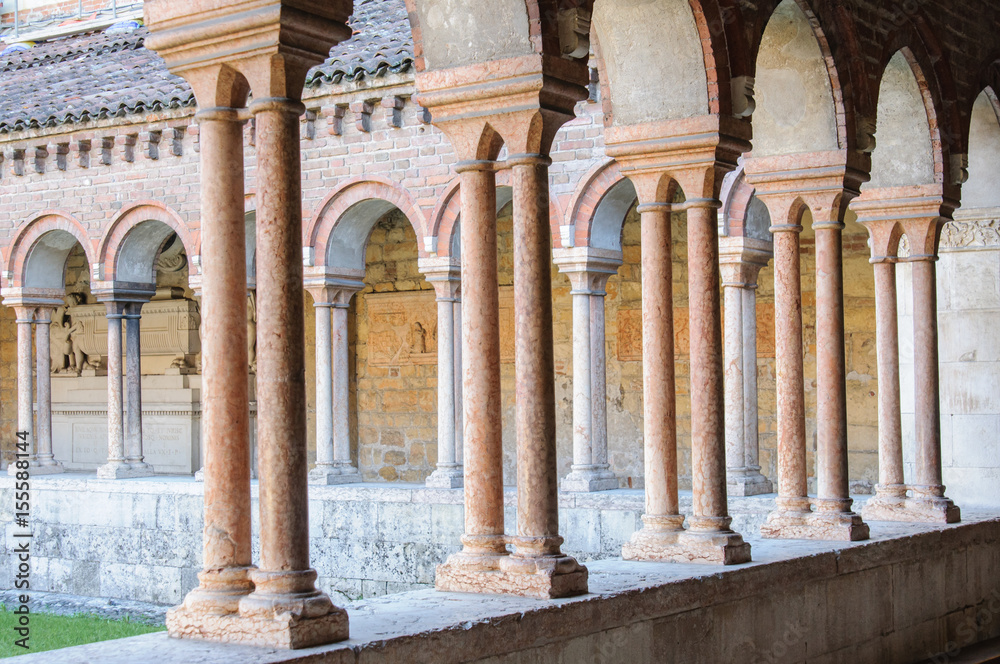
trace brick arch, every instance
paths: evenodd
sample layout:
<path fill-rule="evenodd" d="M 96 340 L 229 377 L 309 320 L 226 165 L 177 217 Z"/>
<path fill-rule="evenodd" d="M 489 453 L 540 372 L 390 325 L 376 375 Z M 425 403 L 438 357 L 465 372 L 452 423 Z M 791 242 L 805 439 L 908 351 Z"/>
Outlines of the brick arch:
<path fill-rule="evenodd" d="M 422 241 L 425 236 L 426 223 L 424 215 L 409 192 L 390 180 L 368 176 L 350 180 L 340 185 L 324 199 L 304 233 L 304 245 L 313 249 L 317 266 L 364 269 L 364 250 L 371 231 L 378 220 L 393 208 L 400 210 L 410 223 L 417 238 L 419 256 L 424 257 L 428 255 Z M 330 252 L 335 249 L 338 245 L 345 253 L 340 262 L 350 262 L 352 265 L 330 265 Z"/>
<path fill-rule="evenodd" d="M 176 233 L 182 243 L 189 258 L 200 253 L 200 234 L 191 231 L 181 217 L 166 205 L 157 201 L 140 201 L 124 209 L 114 217 L 99 244 L 97 256 L 103 273 L 101 279 L 113 282 L 121 277 L 126 281 L 147 283 L 147 279 L 134 278 L 130 270 L 121 264 L 123 260 L 144 264 L 148 262 L 150 267 L 148 283 L 155 283 L 155 261 L 164 241 L 171 232 Z M 147 222 L 158 222 L 168 229 L 138 228 Z M 139 238 L 138 233 L 145 235 Z"/>
<path fill-rule="evenodd" d="M 618 163 L 613 160 L 608 160 L 592 168 L 584 177 L 567 205 L 566 225 L 571 226 L 573 237 L 573 247 L 594 247 L 620 250 L 620 235 L 624 217 L 635 198 L 635 192 L 627 178 L 621 173 Z M 615 237 L 619 239 L 609 243 L 605 240 Z"/>
<path fill-rule="evenodd" d="M 64 288 L 64 280 L 56 285 L 55 277 L 43 284 L 36 282 L 34 270 L 29 277 L 28 268 L 41 259 L 45 264 L 40 273 L 47 273 L 58 264 L 61 256 L 64 276 L 65 270 L 65 260 L 74 245 L 64 248 L 51 248 L 41 244 L 44 237 L 54 234 L 71 236 L 83 248 L 89 268 L 93 264 L 96 251 L 93 242 L 82 223 L 71 214 L 61 210 L 46 210 L 36 215 L 23 226 L 10 245 L 5 263 L 9 286 L 20 288 L 30 287 L 55 288 Z"/>

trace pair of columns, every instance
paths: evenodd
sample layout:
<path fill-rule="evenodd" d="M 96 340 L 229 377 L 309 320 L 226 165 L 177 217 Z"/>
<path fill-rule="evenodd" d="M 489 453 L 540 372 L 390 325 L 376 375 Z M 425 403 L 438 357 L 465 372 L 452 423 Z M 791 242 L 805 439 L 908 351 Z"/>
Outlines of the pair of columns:
<path fill-rule="evenodd" d="M 106 303 L 108 326 L 108 348 L 107 371 L 108 397 L 108 462 L 97 469 L 97 477 L 103 479 L 118 479 L 153 475 L 153 468 L 144 461 L 142 445 L 141 358 L 141 307 L 152 294 L 136 293 L 125 294 L 95 290 L 98 299 Z M 125 335 L 125 347 L 121 346 L 123 331 Z"/>
<path fill-rule="evenodd" d="M 62 304 L 61 299 L 44 297 L 36 298 L 18 294 L 5 297 L 5 305 L 13 307 L 16 315 L 17 335 L 17 393 L 18 409 L 17 422 L 19 435 L 29 443 L 30 455 L 28 459 L 31 475 L 63 473 L 63 467 L 54 457 L 52 448 L 50 358 L 49 328 L 53 311 Z M 12 476 L 19 470 L 13 462 L 7 469 Z M 35 425 L 34 402 L 37 395 L 37 429 Z M 37 374 L 37 385 L 33 385 L 33 358 L 34 369 Z M 35 354 L 32 358 L 32 342 L 34 335 Z"/>
<path fill-rule="evenodd" d="M 746 159 L 747 180 L 756 187 L 756 195 L 769 209 L 774 244 L 776 381 L 778 432 L 778 495 L 775 507 L 761 531 L 770 538 L 861 540 L 869 538 L 869 528 L 851 508 L 853 502 L 849 495 L 842 235 L 847 204 L 857 193 L 865 174 L 845 163 L 843 152 L 830 152 L 802 156 L 791 165 L 802 167 L 789 171 L 789 160 L 783 157 Z M 806 448 L 800 248 L 801 220 L 807 209 L 812 213 L 815 238 L 816 290 L 817 496 L 810 499 L 807 489 Z"/>
<path fill-rule="evenodd" d="M 465 526 L 462 550 L 437 569 L 436 588 L 451 591 L 497 592 L 547 598 L 587 593 L 587 569 L 562 552 L 558 524 L 558 483 L 556 463 L 554 371 L 548 178 L 549 158 L 542 154 L 512 153 L 505 164 L 512 169 L 514 237 L 515 378 L 517 461 L 517 535 L 505 537 L 500 402 L 500 335 L 496 213 L 496 162 L 486 159 L 461 161 L 456 167 L 461 179 L 461 247 L 463 411 Z"/>
<path fill-rule="evenodd" d="M 851 205 L 869 231 L 875 282 L 878 379 L 879 479 L 875 495 L 862 510 L 864 517 L 872 520 L 953 523 L 960 521 L 960 509 L 945 495 L 942 474 L 936 282 L 939 231 L 957 205 L 932 188 L 921 187 L 914 190 L 876 190 L 866 193 Z M 916 446 L 915 483 L 904 482 L 900 393 L 899 348 L 897 312 L 896 263 L 907 262 L 912 268 L 913 295 Z M 899 244 L 904 233 L 910 244 L 910 256 L 900 257 Z"/>
<path fill-rule="evenodd" d="M 309 471 L 308 480 L 311 484 L 331 485 L 360 482 L 361 476 L 351 460 L 349 422 L 349 364 L 348 319 L 350 301 L 354 294 L 365 288 L 363 283 L 350 279 L 324 279 L 319 283 L 307 281 L 306 288 L 313 296 L 315 312 L 316 382 L 316 436 L 317 454 L 315 467 Z"/>
<path fill-rule="evenodd" d="M 348 634 L 347 614 L 315 587 L 317 575 L 309 563 L 305 388 L 301 187 L 298 125 L 304 107 L 294 98 L 264 97 L 254 100 L 249 109 L 256 121 L 257 187 L 257 423 L 261 553 L 259 568 L 252 565 L 249 419 L 243 141 L 243 112 L 236 108 L 202 108 L 197 115 L 201 137 L 203 286 L 202 291 L 203 423 L 205 514 L 204 565 L 199 584 L 167 618 L 170 635 L 296 648 L 344 639 Z M 215 85 L 227 82 L 227 70 L 210 69 L 204 76 Z M 213 96 L 193 78 L 200 102 Z"/>

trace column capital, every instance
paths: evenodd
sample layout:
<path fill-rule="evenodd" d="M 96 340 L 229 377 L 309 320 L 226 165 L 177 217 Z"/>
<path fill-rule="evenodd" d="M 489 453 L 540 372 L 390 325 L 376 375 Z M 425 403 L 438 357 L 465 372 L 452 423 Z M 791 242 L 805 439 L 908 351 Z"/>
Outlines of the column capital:
<path fill-rule="evenodd" d="M 124 314 L 131 305 L 136 305 L 140 306 L 151 300 L 155 292 L 155 284 L 142 284 L 127 282 L 106 282 L 93 282 L 92 287 L 92 293 L 98 302 L 105 303 L 110 314 L 113 308 L 120 309 L 119 313 Z"/>
<path fill-rule="evenodd" d="M 618 161 L 622 174 L 627 176 L 634 184 L 640 204 L 672 202 L 675 186 L 680 186 L 688 200 L 715 204 L 719 196 L 723 175 L 736 168 L 739 157 L 751 148 L 749 123 L 724 116 L 707 115 L 688 119 L 613 127 L 606 129 L 607 153 Z"/>
<path fill-rule="evenodd" d="M 860 193 L 861 184 L 869 179 L 867 156 L 845 150 L 819 152 L 763 157 L 748 157 L 744 162 L 747 181 L 755 187 L 755 196 L 766 205 L 775 228 L 785 231 L 784 226 L 798 225 L 805 207 L 811 211 L 816 224 L 840 224 L 849 202 Z"/>
<path fill-rule="evenodd" d="M 760 270 L 765 267 L 773 256 L 773 242 L 746 237 L 720 237 L 719 242 L 719 257 L 723 286 L 734 286 L 748 288 L 755 288 Z"/>
<path fill-rule="evenodd" d="M 959 203 L 956 199 L 950 197 L 941 184 L 869 189 L 851 203 L 851 210 L 857 214 L 859 222 L 868 229 L 873 263 L 900 259 L 900 239 L 905 235 L 909 245 L 910 256 L 905 260 L 936 260 L 941 231 L 945 223 L 950 220 Z"/>
<path fill-rule="evenodd" d="M 428 257 L 418 259 L 418 271 L 424 275 L 426 280 L 432 284 L 436 292 L 437 300 L 442 301 L 460 301 L 461 295 L 461 267 L 456 257 Z"/>
<path fill-rule="evenodd" d="M 567 275 L 573 288 L 572 294 L 580 294 L 605 295 L 605 287 L 608 279 L 617 272 L 623 261 L 621 252 L 587 247 L 574 247 L 572 248 L 557 248 L 553 250 L 553 261 L 558 267 L 560 272 Z"/>
<path fill-rule="evenodd" d="M 321 277 L 307 277 L 304 284 L 305 288 L 312 296 L 317 307 L 327 306 L 337 308 L 347 308 L 353 295 L 366 287 L 362 280 L 347 276 L 326 275 Z"/>
<path fill-rule="evenodd" d="M 37 309 L 42 308 L 52 309 L 64 305 L 65 289 L 59 289 L 19 288 L 3 288 L 0 292 L 5 306 L 33 312 Z M 17 318 L 21 318 L 20 312 Z"/>

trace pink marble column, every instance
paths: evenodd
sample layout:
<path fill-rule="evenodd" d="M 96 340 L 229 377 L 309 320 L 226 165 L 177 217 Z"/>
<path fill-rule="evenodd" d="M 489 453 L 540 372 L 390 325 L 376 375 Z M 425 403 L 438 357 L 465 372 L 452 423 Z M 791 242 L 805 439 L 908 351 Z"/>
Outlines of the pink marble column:
<path fill-rule="evenodd" d="M 802 226 L 795 224 L 776 224 L 770 228 L 773 235 L 775 260 L 775 328 L 778 449 L 778 489 L 777 508 L 761 531 L 765 537 L 781 537 L 783 519 L 808 514 L 811 510 L 807 486 L 805 420 L 800 244 L 799 240 Z"/>
<path fill-rule="evenodd" d="M 215 108 L 198 112 L 200 151 L 202 246 L 202 281 L 200 338 L 202 350 L 202 446 L 204 458 L 204 496 L 203 567 L 198 577 L 201 584 L 186 596 L 183 609 L 211 614 L 234 614 L 238 609 L 238 601 L 254 589 L 247 575 L 252 565 L 249 402 L 249 376 L 247 346 L 247 289 L 245 243 L 243 129 L 237 109 Z"/>
<path fill-rule="evenodd" d="M 670 205 L 663 203 L 643 203 L 637 208 L 641 216 L 642 338 L 643 386 L 643 431 L 645 512 L 642 517 L 643 526 L 623 548 L 623 559 L 650 560 L 657 559 L 663 549 L 675 546 L 685 518 L 679 511 L 677 467 L 675 373 L 674 356 L 672 250 Z"/>
<path fill-rule="evenodd" d="M 305 109 L 297 99 L 257 97 L 249 107 L 255 119 L 257 162 L 257 205 L 256 278 L 258 314 L 257 347 L 258 460 L 261 549 L 259 569 L 249 572 L 256 589 L 239 602 L 240 616 L 284 623 L 289 612 L 303 619 L 318 619 L 315 628 L 325 632 L 319 643 L 344 638 L 347 630 L 347 613 L 333 606 L 328 596 L 315 588 L 316 572 L 310 567 L 307 475 L 303 284 L 301 181 L 299 118 Z"/>
<path fill-rule="evenodd" d="M 500 399 L 499 291 L 497 269 L 496 192 L 495 163 L 490 161 L 465 161 L 455 168 L 461 179 L 462 327 L 464 442 L 464 520 L 463 549 L 437 568 L 436 587 L 440 590 L 458 590 L 473 591 L 483 587 L 477 572 L 497 570 L 501 559 L 508 556 L 504 534 L 503 487 Z"/>
<path fill-rule="evenodd" d="M 870 520 L 886 520 L 899 510 L 904 508 L 907 488 L 904 483 L 900 391 L 896 276 L 895 257 L 877 257 L 872 259 L 874 271 L 876 316 L 876 344 L 878 388 L 878 432 L 879 478 L 875 496 L 868 501 L 862 510 L 863 518 Z"/>
<path fill-rule="evenodd" d="M 942 476 L 940 413 L 936 279 L 936 256 L 911 256 L 913 288 L 915 416 L 916 424 L 916 483 L 908 485 L 913 495 L 910 506 L 916 512 L 927 515 L 928 520 L 951 523 L 960 521 L 960 510 L 945 495 Z"/>
<path fill-rule="evenodd" d="M 724 391 L 721 322 L 720 277 L 717 218 L 715 212 L 719 203 L 712 199 L 689 199 L 686 203 L 687 215 L 691 406 L 692 476 L 693 501 L 692 513 L 688 519 L 689 535 L 704 536 L 706 541 L 723 548 L 726 563 L 747 562 L 750 558 L 750 546 L 730 530 L 731 519 L 728 515 L 725 455 Z"/>
<path fill-rule="evenodd" d="M 37 390 L 37 442 L 35 462 L 39 468 L 33 469 L 33 474 L 47 474 L 63 472 L 63 466 L 54 457 L 52 446 L 51 383 L 50 327 L 53 308 L 42 306 L 35 311 L 35 331 Z"/>
<path fill-rule="evenodd" d="M 516 549 L 513 555 L 501 561 L 501 569 L 508 572 L 535 575 L 542 584 L 551 585 L 548 595 L 555 597 L 587 593 L 587 570 L 561 551 L 562 538 L 559 534 L 555 427 L 555 395 L 551 276 L 551 232 L 549 221 L 548 167 L 552 161 L 546 156 L 535 154 L 511 155 L 506 161 L 513 171 L 514 281 L 517 469 L 517 536 L 509 539 Z"/>

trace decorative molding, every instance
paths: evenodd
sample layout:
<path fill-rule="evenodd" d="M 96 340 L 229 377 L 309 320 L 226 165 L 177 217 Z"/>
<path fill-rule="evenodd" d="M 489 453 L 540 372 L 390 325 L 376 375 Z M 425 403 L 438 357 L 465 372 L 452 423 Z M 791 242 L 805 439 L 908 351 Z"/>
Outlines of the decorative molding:
<path fill-rule="evenodd" d="M 1000 247 L 1000 216 L 986 219 L 974 219 L 950 221 L 944 225 L 941 235 L 939 248 L 943 251 L 954 249 L 987 248 Z"/>

